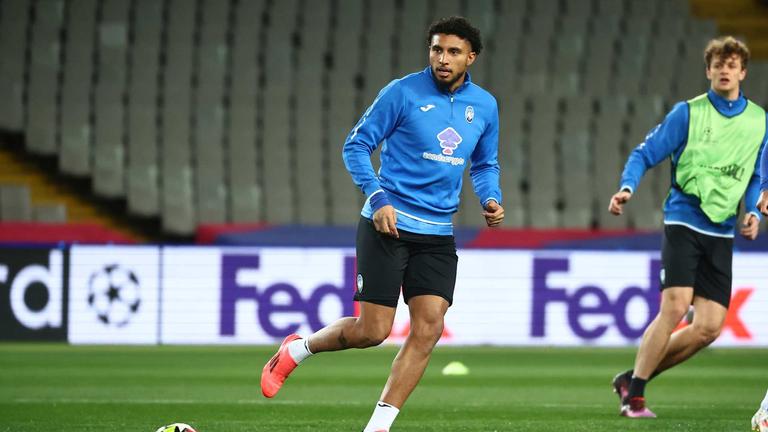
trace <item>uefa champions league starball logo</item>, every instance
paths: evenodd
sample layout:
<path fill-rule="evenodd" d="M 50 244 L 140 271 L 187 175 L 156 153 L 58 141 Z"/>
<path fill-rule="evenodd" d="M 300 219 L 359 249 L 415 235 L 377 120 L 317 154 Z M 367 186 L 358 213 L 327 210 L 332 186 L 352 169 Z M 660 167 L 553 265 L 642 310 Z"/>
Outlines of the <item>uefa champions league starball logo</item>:
<path fill-rule="evenodd" d="M 111 264 L 92 274 L 88 283 L 89 292 L 87 300 L 90 307 L 97 315 L 98 319 L 106 325 L 116 327 L 122 327 L 129 323 L 130 319 L 139 309 L 141 303 L 140 294 L 140 283 L 134 272 L 117 264 Z"/>

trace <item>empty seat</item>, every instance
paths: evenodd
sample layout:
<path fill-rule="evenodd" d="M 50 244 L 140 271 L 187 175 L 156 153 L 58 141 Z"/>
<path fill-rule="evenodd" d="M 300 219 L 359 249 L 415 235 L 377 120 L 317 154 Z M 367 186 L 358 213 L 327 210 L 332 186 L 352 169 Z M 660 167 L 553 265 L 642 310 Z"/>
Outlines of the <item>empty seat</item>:
<path fill-rule="evenodd" d="M 464 16 L 469 19 L 473 25 L 479 29 L 482 35 L 485 46 L 483 53 L 477 57 L 471 68 L 471 72 L 472 80 L 477 84 L 484 87 L 488 87 L 491 83 L 492 76 L 491 69 L 491 64 L 492 60 L 488 54 L 489 42 L 495 38 L 496 26 L 496 14 L 493 0 L 476 0 L 471 2 L 467 2 L 467 9 Z"/>
<path fill-rule="evenodd" d="M 301 33 L 303 38 L 301 46 L 297 54 L 298 61 L 297 76 L 297 93 L 301 96 L 300 101 L 296 106 L 296 117 L 300 122 L 300 126 L 296 128 L 296 191 L 297 221 L 302 224 L 320 225 L 328 222 L 327 200 L 328 202 L 327 169 L 325 162 L 329 156 L 326 139 L 326 111 L 323 106 L 324 76 L 318 72 L 318 66 L 323 64 L 327 42 L 329 38 L 330 4 L 320 3 L 312 10 L 310 18 L 308 9 L 301 10 L 303 26 Z"/>
<path fill-rule="evenodd" d="M 28 221 L 32 220 L 32 208 L 29 188 L 25 185 L 0 185 L 0 220 L 5 221 Z"/>
<path fill-rule="evenodd" d="M 33 207 L 33 219 L 35 222 L 46 223 L 63 223 L 67 222 L 67 210 L 65 205 L 54 203 L 52 204 L 38 204 Z"/>
<path fill-rule="evenodd" d="M 589 17 L 593 12 L 593 0 L 563 0 L 563 11 L 564 15 L 571 17 L 572 16 Z"/>
<path fill-rule="evenodd" d="M 80 177 L 89 175 L 91 171 L 93 131 L 93 125 L 91 121 L 91 95 L 93 70 L 94 40 L 96 25 L 97 0 L 84 0 L 70 3 L 66 22 L 67 34 L 65 49 L 65 62 L 62 66 L 63 72 L 61 90 L 60 129 L 58 146 L 59 150 L 59 167 L 62 172 Z"/>
<path fill-rule="evenodd" d="M 192 145 L 194 149 L 195 159 L 196 184 L 195 191 L 198 223 L 223 223 L 228 220 L 227 207 L 227 196 L 225 182 L 224 130 L 227 113 L 224 96 L 229 55 L 227 36 L 230 14 L 229 3 L 215 0 L 208 0 L 200 4 L 201 10 L 198 32 L 199 42 L 196 50 L 195 79 L 196 86 L 194 97 Z"/>
<path fill-rule="evenodd" d="M 594 34 L 590 36 L 587 45 L 587 53 L 586 58 L 591 59 L 599 58 L 601 61 L 586 61 L 584 69 L 584 80 L 583 84 L 584 90 L 587 95 L 598 96 L 606 96 L 612 93 L 609 84 L 613 76 L 613 65 L 615 54 L 615 45 L 614 38 Z"/>
<path fill-rule="evenodd" d="M 703 58 L 703 50 L 704 42 L 699 42 L 698 45 L 691 41 L 686 42 L 684 53 L 678 63 L 678 68 L 675 74 L 675 99 L 689 99 L 705 92 L 708 88 L 708 84 L 705 73 L 705 66 Z"/>
<path fill-rule="evenodd" d="M 462 15 L 464 12 L 460 0 L 442 0 L 440 1 L 430 3 L 432 5 L 428 11 L 428 22 L 431 23 L 439 19 L 456 15 Z"/>
<path fill-rule="evenodd" d="M 660 2 L 658 11 L 661 16 L 672 16 L 685 17 L 689 15 L 690 11 L 690 6 L 688 0 L 668 0 Z"/>
<path fill-rule="evenodd" d="M 152 0 L 139 0 L 134 5 L 133 18 L 131 22 L 131 32 L 133 36 L 133 44 L 130 51 L 129 69 L 130 73 L 129 94 L 127 113 L 127 180 L 126 195 L 129 213 L 143 216 L 156 216 L 160 214 L 160 179 L 158 131 L 157 127 L 159 115 L 157 104 L 159 91 L 158 87 L 161 33 L 162 27 L 162 3 Z"/>
<path fill-rule="evenodd" d="M 500 183 L 503 195 L 503 204 L 505 211 L 505 226 L 520 227 L 526 223 L 527 211 L 525 196 L 521 189 L 521 180 L 527 173 L 525 168 L 524 135 L 523 126 L 525 114 L 525 100 L 519 97 L 499 98 L 499 154 L 498 158 L 501 172 Z"/>
<path fill-rule="evenodd" d="M 570 36 L 558 37 L 555 43 L 555 51 L 552 71 L 550 88 L 553 93 L 560 95 L 574 95 L 579 93 L 581 88 L 581 71 L 582 67 L 581 62 L 584 57 L 584 39 L 580 36 L 574 35 Z"/>
<path fill-rule="evenodd" d="M 28 40 L 28 29 L 32 2 L 28 0 L 3 0 L 0 4 L 0 128 L 21 132 L 24 126 L 24 105 L 23 100 L 25 81 L 25 56 Z"/>
<path fill-rule="evenodd" d="M 674 86 L 675 72 L 677 68 L 677 60 L 679 57 L 679 39 L 675 36 L 657 35 L 651 42 L 648 54 L 648 61 L 646 65 L 647 75 L 642 86 L 645 93 L 662 95 L 668 98 L 672 93 Z M 669 60 L 658 60 L 665 57 L 669 58 Z"/>
<path fill-rule="evenodd" d="M 596 11 L 599 16 L 613 16 L 620 17 L 625 15 L 626 5 L 626 0 L 596 0 Z"/>
<path fill-rule="evenodd" d="M 629 220 L 625 217 L 615 217 L 607 211 L 610 197 L 618 191 L 621 174 L 625 161 L 622 151 L 625 131 L 624 129 L 628 111 L 628 101 L 624 97 L 612 95 L 600 98 L 598 105 L 599 109 L 595 119 L 594 160 L 595 171 L 592 180 L 592 190 L 596 193 L 595 210 L 597 218 L 599 229 L 625 229 Z"/>
<path fill-rule="evenodd" d="M 367 106 L 358 106 L 355 81 L 359 71 L 353 65 L 360 65 L 360 47 L 361 35 L 364 30 L 361 24 L 363 20 L 362 3 L 356 0 L 339 0 L 336 13 L 340 15 L 332 29 L 334 45 L 332 50 L 333 56 L 333 68 L 331 72 L 329 89 L 328 124 L 329 197 L 330 223 L 334 225 L 355 225 L 358 221 L 364 197 L 360 189 L 355 186 L 342 160 L 342 150 L 345 139 Z"/>
<path fill-rule="evenodd" d="M 559 110 L 558 100 L 553 98 L 531 98 L 532 109 L 530 120 L 530 134 L 528 140 L 528 165 L 530 220 L 531 226 L 539 228 L 553 228 L 559 226 L 559 220 L 556 207 L 560 198 L 559 183 L 557 164 L 557 141 Z"/>
<path fill-rule="evenodd" d="M 394 69 L 392 49 L 392 29 L 395 25 L 395 9 L 394 0 L 379 0 L 369 3 L 368 14 L 369 27 L 364 34 L 365 38 L 366 48 L 363 52 L 363 59 L 365 66 L 363 72 L 364 82 L 363 101 L 366 105 L 372 103 L 381 88 L 394 78 L 393 73 Z"/>
<path fill-rule="evenodd" d="M 631 221 L 635 228 L 648 230 L 658 228 L 661 218 L 661 201 L 658 195 L 658 184 L 661 173 L 657 167 L 646 172 L 644 177 L 633 196 L 632 205 L 628 206 L 626 215 Z M 630 121 L 628 140 L 628 151 L 633 149 L 636 145 L 642 142 L 647 134 L 658 124 L 663 115 L 663 102 L 659 96 L 648 96 L 632 98 L 633 115 Z"/>
<path fill-rule="evenodd" d="M 397 64 L 396 73 L 397 77 L 425 68 L 428 64 L 428 51 L 426 37 L 427 16 L 429 4 L 428 0 L 412 0 L 404 2 L 397 21 L 398 30 L 394 36 L 397 40 L 397 48 L 395 52 Z"/>
<path fill-rule="evenodd" d="M 272 4 L 269 11 L 270 25 L 266 43 L 269 50 L 265 63 L 265 79 L 264 94 L 265 108 L 262 113 L 263 125 L 261 138 L 263 155 L 263 181 L 265 220 L 270 223 L 295 223 L 295 200 L 292 178 L 294 174 L 292 147 L 292 124 L 290 102 L 295 95 L 292 84 L 294 67 L 291 60 L 294 50 L 291 37 L 296 28 L 298 5 L 296 0 L 287 0 Z"/>
<path fill-rule="evenodd" d="M 498 18 L 498 28 L 503 30 L 496 33 L 495 46 L 493 56 L 485 60 L 489 63 L 493 86 L 490 90 L 496 95 L 498 100 L 504 100 L 518 96 L 518 80 L 513 78 L 517 76 L 520 67 L 521 53 L 521 36 L 523 32 L 523 15 L 513 8 L 506 2 L 502 2 L 503 7 Z"/>
<path fill-rule="evenodd" d="M 562 175 L 563 204 L 562 227 L 589 228 L 592 222 L 593 203 L 596 198 L 591 187 L 591 180 L 593 173 L 593 160 L 590 124 L 593 108 L 591 99 L 580 96 L 566 99 L 566 111 L 563 123 L 563 133 L 560 139 L 560 163 Z"/>
<path fill-rule="evenodd" d="M 194 204 L 194 172 L 192 166 L 192 151 L 190 143 L 190 125 L 192 97 L 191 93 L 196 6 L 182 0 L 171 0 L 168 6 L 168 20 L 165 24 L 165 44 L 162 48 L 165 60 L 161 73 L 163 86 L 160 91 L 162 92 L 160 145 L 161 175 L 161 211 L 164 229 L 175 234 L 191 234 L 197 225 Z"/>
<path fill-rule="evenodd" d="M 627 0 L 626 5 L 626 15 L 632 19 L 652 19 L 658 15 L 660 7 L 660 3 L 666 2 L 671 0 Z"/>
<path fill-rule="evenodd" d="M 98 25 L 98 37 L 96 59 L 96 81 L 94 91 L 95 134 L 94 141 L 93 190 L 99 195 L 112 198 L 123 197 L 125 193 L 125 159 L 126 149 L 124 139 L 124 129 L 126 85 L 126 64 L 128 44 L 128 22 L 129 4 L 121 0 L 106 0 L 101 6 L 101 19 Z"/>
<path fill-rule="evenodd" d="M 30 43 L 30 62 L 27 69 L 28 77 L 25 135 L 26 147 L 32 152 L 45 155 L 55 155 L 58 150 L 56 143 L 56 134 L 59 80 L 61 57 L 61 43 L 60 38 L 64 16 L 64 2 L 61 0 L 37 1 L 34 6 L 35 18 L 32 27 Z"/>
<path fill-rule="evenodd" d="M 180 235 L 189 235 L 193 233 L 197 224 L 195 214 L 195 209 L 193 203 L 193 190 L 192 186 L 194 174 L 191 166 L 177 165 L 173 165 L 164 167 L 162 187 L 162 222 L 163 230 L 169 233 Z"/>
<path fill-rule="evenodd" d="M 231 78 L 228 96 L 230 107 L 228 130 L 228 150 L 227 161 L 230 220 L 235 223 L 262 221 L 262 198 L 261 187 L 258 180 L 259 175 L 256 126 L 257 122 L 257 99 L 259 92 L 257 81 L 260 71 L 258 56 L 262 46 L 254 46 L 253 41 L 258 39 L 261 28 L 262 21 L 250 17 L 262 17 L 264 1 L 238 2 L 234 13 Z"/>
<path fill-rule="evenodd" d="M 530 16 L 539 17 L 556 17 L 561 13 L 560 9 L 560 5 L 558 0 L 538 0 L 531 3 L 531 9 L 529 12 Z"/>
<path fill-rule="evenodd" d="M 617 66 L 615 76 L 613 80 L 613 88 L 616 93 L 620 92 L 629 96 L 634 96 L 641 93 L 643 81 L 646 71 L 645 67 L 647 54 L 647 41 L 646 37 L 627 36 L 621 39 L 620 44 L 620 50 L 616 62 Z M 652 63 L 651 67 L 655 66 L 655 62 Z"/>
<path fill-rule="evenodd" d="M 565 15 L 560 17 L 559 26 L 559 30 L 557 36 L 558 38 L 573 37 L 578 37 L 583 39 L 587 37 L 589 29 L 589 24 L 588 15 L 576 14 L 578 15 Z"/>

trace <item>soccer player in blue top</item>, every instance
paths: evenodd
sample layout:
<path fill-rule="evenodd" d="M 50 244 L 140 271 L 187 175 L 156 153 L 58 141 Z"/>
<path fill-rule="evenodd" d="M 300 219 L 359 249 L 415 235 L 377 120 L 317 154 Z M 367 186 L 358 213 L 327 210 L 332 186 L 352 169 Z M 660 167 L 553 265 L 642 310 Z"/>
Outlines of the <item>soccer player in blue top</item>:
<path fill-rule="evenodd" d="M 763 150 L 761 158 L 761 192 L 759 200 L 757 206 L 758 210 L 765 216 L 768 217 L 768 145 Z"/>
<path fill-rule="evenodd" d="M 662 372 L 686 360 L 718 337 L 725 321 L 731 297 L 733 241 L 739 205 L 744 197 L 746 214 L 738 230 L 743 237 L 753 241 L 758 235 L 760 213 L 756 206 L 760 189 L 759 158 L 768 140 L 768 120 L 763 109 L 745 98 L 740 90 L 740 82 L 746 78 L 749 51 L 744 43 L 730 36 L 711 40 L 704 51 L 706 73 L 712 85 L 707 93 L 675 105 L 664 121 L 647 135 L 644 141 L 630 155 L 622 175 L 620 191 L 611 198 L 609 211 L 620 216 L 645 171 L 670 157 L 672 169 L 671 188 L 664 205 L 664 229 L 662 249 L 661 304 L 659 313 L 646 329 L 635 359 L 634 369 L 618 374 L 612 385 L 621 400 L 620 414 L 627 417 L 656 417 L 645 405 L 644 389 L 647 382 Z M 691 304 L 696 311 L 692 324 L 672 333 L 689 310 Z"/>
<path fill-rule="evenodd" d="M 347 137 L 342 156 L 353 180 L 366 196 L 357 233 L 357 288 L 355 299 L 360 302 L 360 316 L 341 319 L 305 338 L 295 335 L 288 336 L 272 359 L 265 365 L 262 375 L 262 392 L 267 397 L 274 397 L 288 376 L 301 361 L 316 353 L 374 346 L 383 342 L 390 334 L 401 289 L 410 312 L 410 333 L 393 363 L 389 378 L 364 432 L 387 431 L 424 372 L 433 349 L 443 332 L 444 315 L 452 302 L 457 268 L 457 258 L 451 220 L 458 207 L 463 174 L 467 165 L 488 226 L 498 226 L 504 217 L 499 184 L 497 103 L 492 95 L 472 82 L 467 71 L 482 50 L 481 34 L 463 17 L 450 17 L 435 22 L 427 32 L 430 67 L 391 82 L 383 89 Z M 376 174 L 369 159 L 381 142 L 381 168 Z"/>

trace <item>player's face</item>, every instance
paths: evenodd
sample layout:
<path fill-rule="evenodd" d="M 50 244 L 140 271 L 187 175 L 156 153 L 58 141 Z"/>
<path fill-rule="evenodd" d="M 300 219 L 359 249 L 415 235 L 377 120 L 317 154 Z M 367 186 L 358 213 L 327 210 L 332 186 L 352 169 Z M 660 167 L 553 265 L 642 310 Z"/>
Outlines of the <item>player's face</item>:
<path fill-rule="evenodd" d="M 731 100 L 735 99 L 739 93 L 740 83 L 746 76 L 746 71 L 743 67 L 740 55 L 733 54 L 729 57 L 717 57 L 712 59 L 709 66 L 706 71 L 707 77 L 711 82 L 711 88 L 717 93 Z"/>
<path fill-rule="evenodd" d="M 438 81 L 452 91 L 459 87 L 464 81 L 464 75 L 467 69 L 474 61 L 476 57 L 476 53 L 471 50 L 471 44 L 466 40 L 455 35 L 443 34 L 438 33 L 432 36 L 429 48 L 429 55 L 431 68 L 434 76 Z"/>

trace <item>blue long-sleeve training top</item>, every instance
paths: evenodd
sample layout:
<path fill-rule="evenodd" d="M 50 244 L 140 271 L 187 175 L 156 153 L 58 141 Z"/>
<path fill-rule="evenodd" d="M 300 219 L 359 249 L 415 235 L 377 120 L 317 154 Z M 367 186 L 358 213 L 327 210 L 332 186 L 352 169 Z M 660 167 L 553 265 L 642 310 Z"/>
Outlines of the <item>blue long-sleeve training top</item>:
<path fill-rule="evenodd" d="M 397 228 L 415 233 L 435 235 L 450 235 L 453 231 L 451 219 L 458 208 L 464 170 L 469 163 L 475 193 L 483 205 L 492 199 L 501 204 L 501 191 L 499 186 L 498 143 L 498 109 L 496 100 L 491 94 L 472 82 L 468 73 L 464 83 L 452 93 L 440 86 L 433 77 L 431 67 L 395 80 L 384 87 L 347 137 L 343 149 L 343 160 L 355 183 L 367 197 L 361 215 L 370 219 L 377 209 L 391 203 L 397 213 Z M 381 166 L 377 174 L 373 169 L 370 156 L 382 141 Z"/>
<path fill-rule="evenodd" d="M 701 209 L 699 198 L 684 193 L 679 187 L 675 187 L 676 169 L 677 163 L 687 143 L 689 126 L 690 110 L 687 102 L 679 102 L 673 108 L 661 124 L 655 127 L 646 137 L 644 142 L 640 144 L 631 152 L 622 174 L 620 187 L 634 192 L 646 171 L 660 163 L 667 157 L 671 157 L 672 172 L 670 192 L 664 204 L 664 224 L 683 225 L 705 234 L 722 237 L 733 237 L 736 224 L 736 215 L 719 224 L 712 222 Z M 741 93 L 736 101 L 730 101 L 720 96 L 711 89 L 707 93 L 710 101 L 720 114 L 729 118 L 739 115 L 744 112 L 747 106 L 747 100 Z M 756 207 L 760 189 L 760 158 L 757 159 L 754 172 L 748 184 L 745 194 L 745 201 L 748 211 L 760 218 L 760 214 Z M 759 151 L 764 154 L 768 140 L 768 128 Z M 768 162 L 763 161 L 763 167 Z M 768 115 L 766 121 L 768 126 Z"/>
<path fill-rule="evenodd" d="M 764 191 L 768 189 L 768 145 L 764 145 L 762 150 L 761 163 L 761 185 L 760 189 Z"/>

